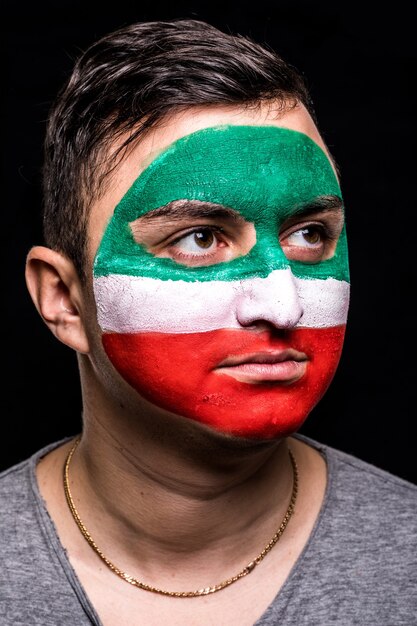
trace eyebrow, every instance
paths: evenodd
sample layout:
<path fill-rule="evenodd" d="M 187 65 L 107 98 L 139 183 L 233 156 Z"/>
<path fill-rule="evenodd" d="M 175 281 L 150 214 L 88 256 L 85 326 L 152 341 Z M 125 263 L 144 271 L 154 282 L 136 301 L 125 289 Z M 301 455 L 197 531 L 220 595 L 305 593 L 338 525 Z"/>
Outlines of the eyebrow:
<path fill-rule="evenodd" d="M 148 222 L 163 217 L 168 217 L 172 220 L 182 220 L 185 218 L 198 218 L 202 217 L 223 218 L 231 218 L 235 220 L 245 221 L 242 215 L 237 211 L 219 204 L 203 201 L 182 199 L 173 201 L 165 205 L 150 211 L 138 218 L 142 222 Z"/>
<path fill-rule="evenodd" d="M 186 218 L 199 218 L 204 217 L 230 219 L 237 221 L 246 221 L 244 217 L 237 211 L 221 204 L 204 201 L 183 199 L 172 201 L 167 204 L 150 211 L 141 216 L 132 222 L 132 224 L 139 222 L 144 225 L 162 217 L 167 217 L 172 221 L 180 221 Z M 302 204 L 295 208 L 290 217 L 298 217 L 297 218 L 318 212 L 328 211 L 334 212 L 342 209 L 343 205 L 342 199 L 335 195 L 324 195 Z"/>
<path fill-rule="evenodd" d="M 313 213 L 320 212 L 335 212 L 343 209 L 343 201 L 339 196 L 333 195 L 322 195 L 324 196 L 319 196 L 310 201 L 301 204 L 295 208 L 290 217 L 299 217 L 306 216 Z"/>

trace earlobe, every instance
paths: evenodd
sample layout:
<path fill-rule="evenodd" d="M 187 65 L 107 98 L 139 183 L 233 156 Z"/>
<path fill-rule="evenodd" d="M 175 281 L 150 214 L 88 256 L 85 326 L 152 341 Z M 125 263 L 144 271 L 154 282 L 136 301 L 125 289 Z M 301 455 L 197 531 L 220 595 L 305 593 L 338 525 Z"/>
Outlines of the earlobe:
<path fill-rule="evenodd" d="M 39 313 L 49 328 L 60 341 L 80 353 L 90 352 L 82 314 L 83 298 L 79 278 L 72 262 L 61 253 L 42 246 L 34 246 L 27 255 L 25 276 L 28 290 Z"/>

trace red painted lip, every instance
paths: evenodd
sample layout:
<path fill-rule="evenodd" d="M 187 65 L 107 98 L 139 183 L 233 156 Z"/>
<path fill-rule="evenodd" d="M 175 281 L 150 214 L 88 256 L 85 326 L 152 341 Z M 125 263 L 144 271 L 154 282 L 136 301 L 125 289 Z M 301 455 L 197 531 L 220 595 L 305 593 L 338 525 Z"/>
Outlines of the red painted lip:
<path fill-rule="evenodd" d="M 286 350 L 260 352 L 242 355 L 236 355 L 228 357 L 219 364 L 215 370 L 219 373 L 228 375 L 239 381 L 251 384 L 269 383 L 273 382 L 287 384 L 293 383 L 298 380 L 305 374 L 308 360 L 306 354 L 293 349 L 284 349 Z"/>

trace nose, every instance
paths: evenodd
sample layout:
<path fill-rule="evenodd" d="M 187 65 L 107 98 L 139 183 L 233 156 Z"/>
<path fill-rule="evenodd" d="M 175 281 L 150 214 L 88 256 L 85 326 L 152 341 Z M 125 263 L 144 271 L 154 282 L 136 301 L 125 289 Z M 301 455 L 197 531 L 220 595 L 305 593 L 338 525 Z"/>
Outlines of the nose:
<path fill-rule="evenodd" d="M 293 328 L 298 322 L 303 314 L 303 310 L 297 289 L 295 280 L 290 268 L 272 271 L 266 278 L 254 278 L 240 282 L 241 291 L 237 303 L 237 320 L 244 327 L 255 325 L 264 322 L 271 324 L 278 328 L 286 329 Z"/>

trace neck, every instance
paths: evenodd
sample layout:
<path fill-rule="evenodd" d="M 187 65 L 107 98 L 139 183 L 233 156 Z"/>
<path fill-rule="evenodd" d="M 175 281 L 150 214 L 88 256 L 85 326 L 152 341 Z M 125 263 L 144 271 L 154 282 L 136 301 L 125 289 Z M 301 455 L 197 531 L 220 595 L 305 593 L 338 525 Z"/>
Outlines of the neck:
<path fill-rule="evenodd" d="M 196 566 L 203 567 L 202 578 L 212 561 L 213 578 L 224 576 L 226 562 L 230 572 L 256 557 L 276 531 L 289 505 L 293 484 L 293 473 L 286 441 L 256 442 L 223 437 L 171 415 L 154 427 L 158 420 L 148 412 L 130 417 L 125 410 L 106 412 L 95 407 L 94 415 L 86 406 L 84 434 L 71 462 L 70 483 L 82 519 L 90 533 L 101 547 L 110 546 L 119 561 L 131 570 L 139 563 L 143 577 L 160 582 L 160 564 L 164 563 L 165 571 L 176 572 L 181 554 L 181 568 L 195 581 Z M 100 415 L 100 422 L 93 416 Z"/>

